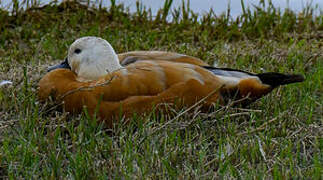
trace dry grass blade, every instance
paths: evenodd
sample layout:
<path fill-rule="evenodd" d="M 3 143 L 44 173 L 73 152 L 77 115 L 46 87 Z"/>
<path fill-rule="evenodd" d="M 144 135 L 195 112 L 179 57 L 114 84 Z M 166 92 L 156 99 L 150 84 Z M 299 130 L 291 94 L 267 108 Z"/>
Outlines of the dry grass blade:
<path fill-rule="evenodd" d="M 172 119 L 168 121 L 163 125 L 160 127 L 153 130 L 153 132 L 148 135 L 144 138 L 141 140 L 139 144 L 141 144 L 147 137 L 148 136 L 150 136 L 154 134 L 163 129 L 176 120 L 186 113 L 190 111 L 202 103 L 207 99 L 209 98 L 217 92 L 222 88 L 223 88 L 224 85 L 222 85 L 222 86 L 216 89 L 215 89 L 206 96 L 205 97 L 201 99 L 193 105 L 186 109 L 182 112 Z"/>
<path fill-rule="evenodd" d="M 277 121 L 279 117 L 283 116 L 286 112 L 284 112 L 280 114 L 274 118 L 266 122 L 259 127 L 255 129 L 248 131 L 236 134 L 239 136 L 242 136 L 247 134 L 251 134 L 256 132 L 264 130 L 268 125 L 276 121 L 276 119 Z"/>
<path fill-rule="evenodd" d="M 102 83 L 99 83 L 95 85 L 91 86 L 82 87 L 75 89 L 71 90 L 60 96 L 58 98 L 59 101 L 63 100 L 65 97 L 74 93 L 81 91 L 90 91 L 94 89 L 96 87 L 105 86 L 109 84 L 115 77 L 116 76 L 112 76 L 110 79 Z"/>
<path fill-rule="evenodd" d="M 58 97 L 58 100 L 62 100 L 63 99 L 67 96 L 74 93 L 81 91 L 88 91 L 93 90 L 93 88 L 97 87 L 104 86 L 108 85 L 116 76 L 110 76 L 112 77 L 108 80 L 102 83 L 101 83 L 91 86 L 82 87 L 75 89 L 72 90 L 67 92 L 64 94 Z M 147 68 L 143 68 L 133 67 L 136 69 L 147 71 L 151 71 L 152 70 Z M 121 68 L 117 70 L 114 72 L 119 71 L 124 69 L 126 68 Z M 109 74 L 112 72 L 108 72 Z"/>
<path fill-rule="evenodd" d="M 170 124 L 174 121 L 176 120 L 183 115 L 196 107 L 202 103 L 207 99 L 209 98 L 221 89 L 224 86 L 222 86 L 216 89 L 211 92 L 206 96 L 193 105 L 186 109 L 182 112 L 172 119 L 168 121 L 163 125 L 157 129 L 155 130 L 158 131 L 164 128 Z"/>

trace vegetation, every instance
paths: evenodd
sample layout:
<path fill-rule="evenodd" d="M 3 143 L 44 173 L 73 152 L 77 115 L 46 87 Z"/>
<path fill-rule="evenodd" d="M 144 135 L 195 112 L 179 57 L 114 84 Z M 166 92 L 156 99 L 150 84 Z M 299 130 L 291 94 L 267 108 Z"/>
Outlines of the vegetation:
<path fill-rule="evenodd" d="M 244 7 L 244 14 L 233 20 L 228 13 L 217 17 L 212 11 L 203 16 L 199 16 L 191 11 L 185 4 L 176 10 L 170 11 L 171 0 L 165 2 L 165 6 L 154 16 L 139 4 L 137 12 L 131 15 L 127 9 L 111 0 L 112 6 L 107 9 L 101 8 L 89 8 L 76 2 L 54 3 L 41 7 L 34 2 L 24 1 L 29 8 L 24 9 L 15 2 L 12 10 L 0 10 L 0 80 L 12 80 L 14 85 L 0 87 L 0 177 L 14 179 L 18 178 L 101 179 L 111 178 L 116 179 L 148 178 L 155 179 L 177 178 L 208 179 L 216 177 L 225 178 L 258 179 L 283 179 L 298 178 L 322 179 L 323 169 L 322 107 L 323 37 L 323 16 L 314 16 L 312 9 L 308 8 L 298 15 L 289 10 L 282 12 L 271 5 L 265 9 L 261 3 L 254 12 Z M 37 83 L 46 72 L 46 68 L 66 56 L 68 46 L 77 38 L 88 35 L 99 36 L 108 40 L 118 53 L 134 50 L 160 50 L 173 51 L 198 57 L 211 64 L 215 61 L 222 67 L 237 68 L 254 72 L 273 71 L 288 73 L 300 73 L 306 76 L 306 82 L 280 88 L 246 108 L 228 106 L 217 106 L 216 110 L 207 114 L 198 111 L 184 113 L 177 119 L 170 121 L 173 117 L 166 114 L 156 117 L 154 113 L 141 117 L 134 115 L 129 125 L 125 126 L 122 119 L 113 129 L 109 129 L 84 115 L 73 116 L 59 110 L 60 108 L 50 103 L 40 104 L 37 99 Z"/>

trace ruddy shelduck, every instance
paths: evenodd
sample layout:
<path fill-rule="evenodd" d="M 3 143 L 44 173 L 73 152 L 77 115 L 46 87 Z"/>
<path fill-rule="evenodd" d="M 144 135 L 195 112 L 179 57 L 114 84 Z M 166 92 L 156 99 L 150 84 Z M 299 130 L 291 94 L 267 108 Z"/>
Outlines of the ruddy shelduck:
<path fill-rule="evenodd" d="M 50 96 L 63 102 L 64 109 L 69 112 L 76 113 L 82 112 L 85 106 L 89 115 L 94 115 L 105 122 L 110 126 L 119 119 L 121 115 L 125 117 L 130 117 L 135 113 L 140 114 L 150 112 L 153 107 L 164 109 L 159 104 L 171 104 L 175 107 L 191 106 L 203 99 L 203 108 L 209 108 L 215 103 L 226 103 L 231 100 L 245 99 L 239 102 L 251 102 L 267 94 L 278 86 L 298 82 L 302 82 L 304 79 L 302 75 L 289 75 L 271 72 L 267 73 L 255 74 L 243 71 L 226 68 L 219 68 L 209 66 L 201 60 L 193 57 L 172 53 L 154 51 L 152 52 L 143 51 L 131 52 L 117 55 L 112 47 L 106 40 L 96 37 L 83 37 L 75 41 L 69 48 L 67 57 L 64 62 L 56 66 L 50 67 L 48 73 L 39 81 L 39 96 L 40 100 L 45 100 Z"/>

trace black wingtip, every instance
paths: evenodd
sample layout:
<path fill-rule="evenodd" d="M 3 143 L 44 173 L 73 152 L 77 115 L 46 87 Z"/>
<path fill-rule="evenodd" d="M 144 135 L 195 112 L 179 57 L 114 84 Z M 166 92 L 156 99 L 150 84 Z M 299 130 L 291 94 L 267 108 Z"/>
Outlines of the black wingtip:
<path fill-rule="evenodd" d="M 284 74 L 272 72 L 268 72 L 270 73 L 265 73 L 257 74 L 257 75 L 262 82 L 263 83 L 269 85 L 273 87 L 276 87 L 282 85 L 289 84 L 293 83 L 302 82 L 305 80 L 304 76 L 299 74 L 293 75 Z"/>

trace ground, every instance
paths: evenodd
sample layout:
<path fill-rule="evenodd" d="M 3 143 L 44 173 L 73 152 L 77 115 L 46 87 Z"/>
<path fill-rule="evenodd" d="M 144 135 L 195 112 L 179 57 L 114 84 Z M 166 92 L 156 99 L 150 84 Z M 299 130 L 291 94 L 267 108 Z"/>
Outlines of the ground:
<path fill-rule="evenodd" d="M 58 6 L 54 5 L 39 7 L 35 5 L 26 11 L 16 6 L 12 11 L 0 10 L 0 80 L 11 80 L 14 84 L 0 87 L 0 174 L 1 178 L 53 178 L 98 179 L 113 178 L 122 179 L 143 178 L 160 179 L 169 178 L 194 179 L 229 178 L 256 179 L 260 178 L 279 179 L 301 178 L 320 179 L 323 173 L 322 104 L 323 16 L 313 17 L 309 8 L 299 14 L 288 11 L 283 13 L 271 7 L 264 10 L 259 9 L 253 13 L 246 9 L 243 15 L 234 20 L 227 15 L 215 16 L 212 12 L 199 18 L 186 7 L 170 13 L 168 3 L 154 18 L 147 10 L 138 8 L 136 14 L 129 14 L 123 6 L 115 5 L 108 9 L 90 9 L 77 3 L 66 3 Z M 188 113 L 174 112 L 181 115 L 175 119 L 169 114 L 157 115 L 153 112 L 144 116 L 134 115 L 130 125 L 124 125 L 123 120 L 111 130 L 85 115 L 73 116 L 61 111 L 59 107 L 51 103 L 39 103 L 37 97 L 37 83 L 46 72 L 47 67 L 58 62 L 66 56 L 68 46 L 76 39 L 88 35 L 99 36 L 109 41 L 118 53 L 134 50 L 164 50 L 186 54 L 200 58 L 211 64 L 216 61 L 219 67 L 236 68 L 253 72 L 266 72 L 270 71 L 303 74 L 306 78 L 305 82 L 282 87 L 256 102 L 246 108 L 217 105 L 214 111 L 206 114 L 198 110 Z M 167 21 L 167 15 L 172 17 L 171 21 Z"/>

